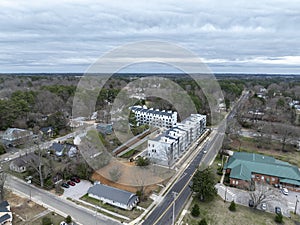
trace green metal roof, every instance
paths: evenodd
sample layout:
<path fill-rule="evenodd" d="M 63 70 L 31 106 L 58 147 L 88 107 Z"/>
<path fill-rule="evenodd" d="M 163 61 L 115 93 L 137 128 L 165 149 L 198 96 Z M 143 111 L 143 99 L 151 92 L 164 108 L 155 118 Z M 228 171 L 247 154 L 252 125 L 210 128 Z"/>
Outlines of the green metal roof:
<path fill-rule="evenodd" d="M 238 179 L 247 180 L 251 180 L 251 173 L 255 173 L 268 175 L 291 180 L 295 180 L 300 182 L 300 173 L 297 167 L 290 164 L 286 162 L 281 161 L 269 156 L 260 155 L 260 154 L 241 152 L 235 152 L 228 162 L 225 166 L 225 169 L 229 168 L 231 171 L 230 177 Z"/>
<path fill-rule="evenodd" d="M 300 186 L 300 181 L 287 179 L 280 179 L 280 183 L 286 183 Z"/>
<path fill-rule="evenodd" d="M 251 172 L 247 167 L 242 165 L 243 164 L 240 164 L 236 166 L 237 167 L 232 168 L 230 175 L 231 178 L 234 178 L 244 180 L 249 180 L 250 182 L 251 178 Z"/>

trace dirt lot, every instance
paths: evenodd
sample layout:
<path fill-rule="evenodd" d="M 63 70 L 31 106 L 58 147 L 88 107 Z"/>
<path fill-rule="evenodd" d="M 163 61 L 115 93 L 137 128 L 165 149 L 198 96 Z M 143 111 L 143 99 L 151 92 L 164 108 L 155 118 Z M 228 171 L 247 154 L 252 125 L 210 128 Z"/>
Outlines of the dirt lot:
<path fill-rule="evenodd" d="M 111 185 L 115 187 L 127 190 L 132 192 L 136 192 L 136 190 L 142 186 L 146 187 L 151 186 L 161 183 L 165 182 L 169 179 L 174 175 L 174 171 L 167 168 L 161 167 L 156 165 L 152 166 L 144 167 L 140 167 L 136 166 L 132 163 L 124 162 L 117 160 L 111 160 L 111 162 L 106 166 L 100 169 L 93 174 L 92 179 L 97 180 L 103 183 Z M 111 171 L 116 170 L 120 175 L 116 182 L 106 183 L 112 180 Z"/>
<path fill-rule="evenodd" d="M 43 207 L 31 201 L 30 202 L 28 198 L 24 198 L 19 196 L 15 194 L 10 191 L 6 190 L 5 195 L 6 200 L 8 201 L 11 207 L 11 211 L 13 212 L 13 225 L 26 225 L 31 224 L 38 225 L 42 224 L 42 219 L 45 215 L 48 217 L 52 218 L 53 224 L 55 225 L 60 223 L 64 218 L 58 215 L 53 215 L 50 211 Z"/>
<path fill-rule="evenodd" d="M 204 203 L 194 199 L 189 209 L 190 212 L 192 207 L 195 203 L 199 204 L 200 212 L 200 216 L 197 218 L 192 217 L 189 213 L 185 215 L 184 221 L 186 224 L 193 225 L 197 225 L 201 219 L 205 218 L 209 225 L 239 225 L 243 224 L 248 225 L 276 225 L 275 220 L 274 222 L 275 214 L 270 213 L 257 210 L 247 207 L 239 205 L 236 205 L 236 212 L 231 212 L 228 208 L 230 204 L 229 202 L 224 203 L 224 202 L 221 198 L 217 197 L 213 202 L 209 203 Z M 300 222 L 300 217 L 298 216 L 292 215 L 292 219 L 284 217 L 284 225 L 295 225 L 294 221 Z"/>

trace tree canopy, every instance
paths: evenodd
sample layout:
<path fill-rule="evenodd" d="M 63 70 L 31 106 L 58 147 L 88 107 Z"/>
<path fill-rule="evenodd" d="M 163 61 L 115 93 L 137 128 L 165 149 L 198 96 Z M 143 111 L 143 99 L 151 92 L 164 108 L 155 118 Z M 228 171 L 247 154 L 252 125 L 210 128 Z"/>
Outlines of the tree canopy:
<path fill-rule="evenodd" d="M 216 188 L 215 187 L 216 182 L 215 181 L 215 177 L 214 173 L 211 168 L 209 168 L 209 167 L 201 171 L 201 170 L 198 169 L 195 174 L 192 180 L 192 189 L 196 194 L 200 201 L 210 201 L 216 196 L 217 192 Z"/>

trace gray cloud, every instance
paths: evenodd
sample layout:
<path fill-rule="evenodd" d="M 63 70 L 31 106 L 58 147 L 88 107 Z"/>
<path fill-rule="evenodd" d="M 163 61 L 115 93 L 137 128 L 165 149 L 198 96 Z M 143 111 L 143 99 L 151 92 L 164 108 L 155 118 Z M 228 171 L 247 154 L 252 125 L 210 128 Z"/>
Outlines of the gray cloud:
<path fill-rule="evenodd" d="M 1 0 L 0 5 L 0 63 L 2 72 L 48 72 L 57 71 L 84 72 L 90 64 L 106 52 L 118 46 L 131 42 L 147 40 L 160 40 L 173 42 L 194 52 L 209 65 L 214 72 L 237 72 L 300 73 L 300 28 L 300 5 L 298 1 L 281 1 L 277 0 L 269 1 L 216 1 L 201 0 L 173 1 L 169 0 L 161 1 L 84 1 L 56 0 L 49 2 L 39 1 Z M 150 69 L 146 65 L 145 70 Z"/>

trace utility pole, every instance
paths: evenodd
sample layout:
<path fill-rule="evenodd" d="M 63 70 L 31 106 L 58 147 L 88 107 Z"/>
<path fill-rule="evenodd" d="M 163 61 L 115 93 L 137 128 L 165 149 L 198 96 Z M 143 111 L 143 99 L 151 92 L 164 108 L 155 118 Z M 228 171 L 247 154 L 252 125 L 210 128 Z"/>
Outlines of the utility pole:
<path fill-rule="evenodd" d="M 176 197 L 178 194 L 178 193 L 173 191 L 172 193 L 173 195 L 174 200 L 173 203 L 173 212 L 172 221 L 172 225 L 176 224 L 175 223 L 175 205 Z"/>
<path fill-rule="evenodd" d="M 227 199 L 227 187 L 226 185 L 225 191 L 224 202 L 228 201 L 227 200 L 226 197 Z"/>
<path fill-rule="evenodd" d="M 296 200 L 294 212 L 295 216 L 297 212 L 297 205 L 299 201 L 297 197 L 297 194 L 296 196 Z"/>

